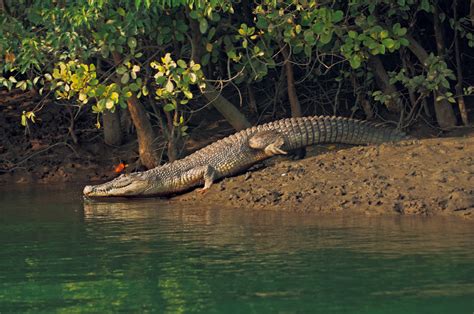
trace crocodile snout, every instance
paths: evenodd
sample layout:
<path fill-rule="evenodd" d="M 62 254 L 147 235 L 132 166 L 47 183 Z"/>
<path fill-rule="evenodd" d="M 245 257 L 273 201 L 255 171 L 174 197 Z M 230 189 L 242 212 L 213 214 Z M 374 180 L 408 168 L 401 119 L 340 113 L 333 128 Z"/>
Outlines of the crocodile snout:
<path fill-rule="evenodd" d="M 86 195 L 90 194 L 92 192 L 93 188 L 93 186 L 89 185 L 88 185 L 84 187 L 83 194 Z"/>

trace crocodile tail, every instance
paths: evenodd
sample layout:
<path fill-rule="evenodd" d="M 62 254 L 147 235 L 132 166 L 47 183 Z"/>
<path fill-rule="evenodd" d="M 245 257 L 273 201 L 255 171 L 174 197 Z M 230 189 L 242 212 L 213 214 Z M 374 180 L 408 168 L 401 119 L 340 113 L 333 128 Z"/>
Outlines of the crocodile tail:
<path fill-rule="evenodd" d="M 372 122 L 342 117 L 314 116 L 310 117 L 291 118 L 277 121 L 270 123 L 270 129 L 278 130 L 278 132 L 284 135 L 286 139 L 286 149 L 295 149 L 315 144 L 326 143 L 365 144 L 375 144 L 399 141 L 408 138 L 406 134 L 394 128 L 384 126 Z"/>

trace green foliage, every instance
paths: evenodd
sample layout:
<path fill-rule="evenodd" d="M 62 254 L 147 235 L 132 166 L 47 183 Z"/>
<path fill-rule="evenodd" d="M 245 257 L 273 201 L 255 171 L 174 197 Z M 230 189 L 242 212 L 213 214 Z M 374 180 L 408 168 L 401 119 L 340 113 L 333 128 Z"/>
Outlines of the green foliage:
<path fill-rule="evenodd" d="M 7 13 L 0 14 L 0 87 L 10 89 L 53 91 L 56 97 L 95 113 L 126 108 L 126 99 L 133 95 L 140 99 L 155 97 L 163 105 L 160 109 L 175 116 L 173 123 L 180 125 L 182 114 L 181 106 L 200 106 L 194 101 L 197 90 L 204 85 L 203 67 L 212 79 L 224 79 L 239 88 L 262 81 L 272 82 L 279 79 L 284 60 L 282 50 L 288 51 L 302 85 L 308 82 L 324 81 L 323 73 L 328 73 L 328 81 L 340 76 L 345 89 L 351 86 L 351 77 L 356 76 L 363 85 L 359 90 L 370 91 L 375 100 L 385 104 L 394 100 L 395 95 L 387 95 L 375 89 L 365 62 L 372 56 L 382 56 L 391 67 L 391 84 L 425 95 L 443 88 L 448 91 L 440 96 L 453 101 L 449 80 L 455 79 L 448 63 L 432 55 L 423 67 L 417 64 L 410 74 L 404 69 L 400 69 L 400 50 L 408 46 L 407 32 L 420 16 L 428 18 L 441 3 L 433 0 L 360 0 L 342 1 L 291 0 L 251 2 L 248 9 L 241 2 L 226 0 L 172 0 L 168 1 L 152 0 L 119 1 L 105 0 L 81 0 L 61 2 L 6 0 Z M 440 11 L 439 18 L 448 30 L 455 30 L 470 48 L 474 46 L 474 37 L 469 15 L 454 19 L 450 11 Z M 22 124 L 34 120 L 34 115 L 25 113 L 20 117 Z M 202 59 L 196 64 L 186 61 L 197 55 Z M 164 55 L 160 62 L 149 62 Z"/>
<path fill-rule="evenodd" d="M 161 62 L 155 61 L 151 63 L 151 67 L 156 70 L 154 77 L 157 87 L 155 92 L 156 96 L 155 98 L 164 104 L 163 109 L 166 112 L 175 112 L 173 123 L 175 127 L 179 127 L 183 136 L 187 128 L 183 125 L 184 121 L 183 117 L 179 112 L 179 106 L 185 105 L 194 97 L 192 87 L 197 86 L 200 90 L 205 88 L 204 76 L 200 64 L 196 64 L 193 60 L 188 63 L 181 59 L 175 61 L 171 58 L 171 54 L 167 53 L 164 57 L 161 58 Z"/>
<path fill-rule="evenodd" d="M 125 100 L 131 96 L 131 92 L 125 88 L 121 88 L 117 83 L 111 83 L 106 85 L 98 82 L 95 64 L 88 65 L 80 63 L 72 60 L 66 63 L 60 61 L 54 69 L 52 75 L 48 74 L 44 75 L 52 82 L 51 86 L 54 91 L 57 99 L 68 100 L 75 99 L 80 105 L 84 105 L 92 101 L 95 103 L 92 107 L 93 113 L 102 113 L 106 110 L 115 111 L 118 104 L 124 109 L 126 106 Z"/>
<path fill-rule="evenodd" d="M 407 39 L 403 37 L 406 33 L 407 29 L 402 27 L 398 22 L 391 28 L 385 28 L 376 24 L 375 18 L 372 15 L 366 18 L 362 15 L 356 20 L 356 25 L 358 26 L 358 30 L 349 30 L 344 38 L 344 43 L 341 47 L 341 52 L 349 61 L 352 68 L 356 69 L 360 67 L 363 60 L 367 60 L 370 55 L 375 55 L 384 54 L 388 52 L 392 53 L 399 49 L 403 46 L 407 46 L 409 43 Z"/>
<path fill-rule="evenodd" d="M 391 74 L 390 83 L 394 84 L 398 82 L 410 90 L 415 91 L 421 94 L 427 94 L 434 91 L 439 92 L 441 88 L 448 89 L 450 88 L 449 80 L 453 80 L 456 78 L 452 70 L 448 68 L 446 62 L 442 61 L 440 57 L 430 54 L 430 55 L 425 62 L 425 70 L 420 75 L 412 76 L 408 76 L 405 69 L 402 69 L 398 72 L 392 72 Z M 452 93 L 449 92 L 442 96 L 448 98 L 450 102 L 455 102 L 452 97 Z"/>
<path fill-rule="evenodd" d="M 239 65 L 236 70 L 243 73 L 239 79 L 243 81 L 245 76 L 247 81 L 260 80 L 266 76 L 271 69 L 275 68 L 274 54 L 284 45 L 288 45 L 294 55 L 311 58 L 313 53 L 313 49 L 326 47 L 334 38 L 335 31 L 344 18 L 343 11 L 323 6 L 319 7 L 316 1 L 300 1 L 294 5 L 290 2 L 282 2 L 264 1 L 254 9 L 256 19 L 255 28 L 242 23 L 235 37 L 236 41 L 232 42 L 229 39 L 226 43 L 227 56 Z"/>
<path fill-rule="evenodd" d="M 394 94 L 390 94 L 384 93 L 381 91 L 374 91 L 371 96 L 372 96 L 374 100 L 381 103 L 385 105 L 387 105 L 396 100 L 398 95 Z"/>
<path fill-rule="evenodd" d="M 180 104 L 187 104 L 189 100 L 193 98 L 193 94 L 190 88 L 194 85 L 196 85 L 201 89 L 205 88 L 204 77 L 200 64 L 196 64 L 192 61 L 187 63 L 181 59 L 174 61 L 168 52 L 161 60 L 161 62 L 152 61 L 151 67 L 156 70 L 156 74 L 154 75 L 156 86 L 157 84 L 156 95 L 157 99 L 160 100 L 176 102 L 177 99 L 181 99 Z M 167 103 L 166 105 L 174 106 L 174 104 Z"/>
<path fill-rule="evenodd" d="M 469 95 L 470 95 L 474 94 L 474 86 L 470 86 L 465 88 L 464 89 L 464 94 Z"/>

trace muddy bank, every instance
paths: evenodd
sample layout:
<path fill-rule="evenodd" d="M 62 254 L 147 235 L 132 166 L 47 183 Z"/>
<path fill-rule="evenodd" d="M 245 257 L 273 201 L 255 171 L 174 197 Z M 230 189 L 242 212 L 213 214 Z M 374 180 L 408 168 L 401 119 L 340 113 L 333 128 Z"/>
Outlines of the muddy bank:
<path fill-rule="evenodd" d="M 370 215 L 390 214 L 395 215 L 454 215 L 474 220 L 474 134 L 463 137 L 430 139 L 403 142 L 394 144 L 384 144 L 379 146 L 340 148 L 334 146 L 312 149 L 307 158 L 297 161 L 281 157 L 270 160 L 264 169 L 250 171 L 237 177 L 227 178 L 215 184 L 206 194 L 202 195 L 194 191 L 174 198 L 171 202 L 181 202 L 201 204 L 225 204 L 235 208 L 283 210 L 305 212 L 330 213 L 336 212 L 363 213 Z"/>

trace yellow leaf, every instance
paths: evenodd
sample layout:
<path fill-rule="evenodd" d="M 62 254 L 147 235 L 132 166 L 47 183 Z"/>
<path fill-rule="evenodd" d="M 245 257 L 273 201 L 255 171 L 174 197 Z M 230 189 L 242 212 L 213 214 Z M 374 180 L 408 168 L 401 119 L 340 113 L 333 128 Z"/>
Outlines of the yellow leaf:
<path fill-rule="evenodd" d="M 34 124 L 35 122 L 35 117 L 36 117 L 34 112 L 30 111 L 26 113 L 26 117 L 32 121 Z"/>
<path fill-rule="evenodd" d="M 188 99 L 192 99 L 193 97 L 193 96 L 192 92 L 191 92 L 187 90 L 183 90 L 183 93 Z"/>
<path fill-rule="evenodd" d="M 114 101 L 115 102 L 117 102 L 119 97 L 119 94 L 116 92 L 112 92 L 110 96 L 110 99 Z"/>
<path fill-rule="evenodd" d="M 26 115 L 25 116 L 25 111 L 23 111 L 21 118 L 21 124 L 22 126 L 26 126 L 27 122 Z"/>
<path fill-rule="evenodd" d="M 165 87 L 166 91 L 170 93 L 173 91 L 174 87 L 173 83 L 169 80 L 168 80 Z"/>
<path fill-rule="evenodd" d="M 194 73 L 189 73 L 189 76 L 191 83 L 195 83 L 197 80 L 197 75 Z"/>
<path fill-rule="evenodd" d="M 146 96 L 150 93 L 149 92 L 146 86 L 144 84 L 142 87 L 142 93 L 145 97 Z"/>
<path fill-rule="evenodd" d="M 54 69 L 53 72 L 53 78 L 58 79 L 61 77 L 60 73 L 58 69 Z"/>
<path fill-rule="evenodd" d="M 110 110 L 113 108 L 114 108 L 114 103 L 111 99 L 107 99 L 106 104 L 106 108 Z"/>
<path fill-rule="evenodd" d="M 162 59 L 162 63 L 167 64 L 173 59 L 171 59 L 171 55 L 170 53 L 166 53 L 164 57 L 160 58 Z"/>
<path fill-rule="evenodd" d="M 88 98 L 86 94 L 81 92 L 80 94 L 79 92 L 79 100 L 85 104 L 86 102 L 87 104 L 87 98 Z"/>

